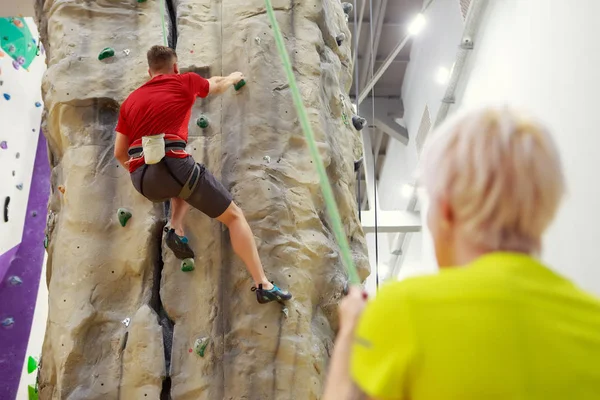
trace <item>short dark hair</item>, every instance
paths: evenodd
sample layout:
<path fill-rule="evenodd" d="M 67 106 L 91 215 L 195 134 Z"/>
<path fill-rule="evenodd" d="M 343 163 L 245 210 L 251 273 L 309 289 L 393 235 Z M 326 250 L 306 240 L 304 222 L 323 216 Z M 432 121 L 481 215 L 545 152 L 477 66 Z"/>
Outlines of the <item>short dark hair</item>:
<path fill-rule="evenodd" d="M 148 51 L 147 55 L 148 63 L 150 70 L 155 71 L 164 71 L 170 68 L 177 60 L 177 55 L 175 50 L 168 47 L 167 46 L 155 45 Z"/>

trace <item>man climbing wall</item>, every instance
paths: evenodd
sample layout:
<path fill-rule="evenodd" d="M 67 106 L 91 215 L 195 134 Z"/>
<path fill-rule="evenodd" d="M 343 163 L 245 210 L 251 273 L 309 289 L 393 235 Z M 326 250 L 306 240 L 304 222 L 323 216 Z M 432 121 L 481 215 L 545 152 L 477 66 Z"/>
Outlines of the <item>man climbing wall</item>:
<path fill-rule="evenodd" d="M 162 394 L 179 400 L 262 399 L 319 399 L 337 322 L 335 312 L 347 278 L 328 220 L 316 172 L 297 118 L 262 0 L 230 0 L 226 1 L 186 0 L 170 1 L 170 46 L 177 50 L 181 70 L 192 70 L 194 66 L 208 67 L 215 76 L 242 69 L 248 84 L 240 91 L 229 88 L 221 95 L 197 99 L 192 109 L 187 151 L 219 180 L 237 202 L 252 229 L 266 275 L 284 288 L 293 288 L 294 298 L 287 302 L 288 317 L 276 301 L 259 307 L 247 289 L 252 282 L 221 224 L 192 208 L 184 221 L 184 230 L 196 257 L 195 271 L 181 272 L 181 263 L 163 241 L 166 218 L 162 205 L 150 202 L 133 187 L 130 176 L 112 157 L 119 107 L 131 92 L 147 81 L 147 50 L 162 41 L 161 1 L 63 2 L 55 0 L 38 0 L 38 11 L 48 56 L 48 71 L 43 85 L 52 174 L 48 243 L 49 319 L 41 362 L 40 399 L 158 399 Z M 338 204 L 353 256 L 363 279 L 369 270 L 365 243 L 354 196 L 353 161 L 361 157 L 361 137 L 345 116 L 353 115 L 348 93 L 351 82 L 352 60 L 349 38 L 338 46 L 335 39 L 341 31 L 351 38 L 339 0 L 312 0 L 279 6 L 277 14 L 315 134 Z M 127 208 L 132 216 L 123 228 L 116 217 L 118 208 Z M 210 123 L 203 128 L 194 123 L 203 114 Z"/>
<path fill-rule="evenodd" d="M 167 245 L 179 259 L 194 259 L 194 254 L 183 231 L 184 220 L 190 205 L 226 225 L 229 229 L 233 249 L 245 264 L 254 280 L 258 303 L 289 300 L 292 295 L 267 281 L 251 230 L 240 208 L 233 203 L 231 195 L 215 177 L 185 151 L 188 137 L 188 127 L 192 107 L 197 97 L 219 94 L 243 81 L 243 75 L 238 71 L 226 77 L 213 77 L 207 80 L 194 73 L 179 74 L 176 52 L 167 46 L 152 46 L 147 55 L 151 80 L 132 93 L 121 107 L 116 133 L 115 156 L 124 167 L 128 166 L 135 189 L 150 200 L 156 202 L 171 201 L 171 219 L 166 238 Z"/>

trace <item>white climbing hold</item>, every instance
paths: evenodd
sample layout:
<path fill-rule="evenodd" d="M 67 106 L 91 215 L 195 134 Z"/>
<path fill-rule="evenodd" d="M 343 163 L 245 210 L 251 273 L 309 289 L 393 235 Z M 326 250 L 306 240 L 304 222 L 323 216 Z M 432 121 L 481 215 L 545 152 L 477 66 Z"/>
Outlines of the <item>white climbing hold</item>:
<path fill-rule="evenodd" d="M 129 327 L 131 320 L 130 318 L 126 318 L 121 322 L 127 327 Z"/>
<path fill-rule="evenodd" d="M 129 56 L 130 55 L 130 51 L 129 49 L 126 49 L 122 51 L 124 52 L 126 56 Z"/>
<path fill-rule="evenodd" d="M 285 318 L 287 318 L 289 317 L 289 311 L 287 307 L 284 307 L 282 310 L 283 314 L 284 312 Z"/>
<path fill-rule="evenodd" d="M 268 163 L 270 163 L 271 159 L 269 158 L 271 157 L 267 155 L 263 157 L 263 160 L 267 162 Z"/>
<path fill-rule="evenodd" d="M 261 38 L 257 36 L 256 38 L 255 36 L 255 40 L 257 44 L 260 44 L 261 42 Z"/>

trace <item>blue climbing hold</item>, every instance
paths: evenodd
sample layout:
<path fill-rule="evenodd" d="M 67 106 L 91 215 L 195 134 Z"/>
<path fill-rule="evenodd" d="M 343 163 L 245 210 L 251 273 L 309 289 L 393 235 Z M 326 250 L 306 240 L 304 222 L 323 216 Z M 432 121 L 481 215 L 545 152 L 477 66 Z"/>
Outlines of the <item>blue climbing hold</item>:
<path fill-rule="evenodd" d="M 35 107 L 39 108 L 39 106 L 40 108 L 42 104 L 40 102 L 36 102 L 35 105 Z"/>
<path fill-rule="evenodd" d="M 23 189 L 23 185 L 24 184 L 20 183 L 16 185 L 16 187 L 18 190 L 22 190 Z"/>
<path fill-rule="evenodd" d="M 2 321 L 2 326 L 7 328 L 12 326 L 15 323 L 14 318 L 10 317 L 8 317 L 3 320 Z"/>
<path fill-rule="evenodd" d="M 20 286 L 23 282 L 21 278 L 19 276 L 13 275 L 14 276 L 10 276 L 8 279 L 9 284 L 13 286 Z"/>
<path fill-rule="evenodd" d="M 11 99 L 11 96 L 9 94 L 5 93 L 4 93 L 3 97 L 4 95 L 4 97 L 7 101 Z"/>

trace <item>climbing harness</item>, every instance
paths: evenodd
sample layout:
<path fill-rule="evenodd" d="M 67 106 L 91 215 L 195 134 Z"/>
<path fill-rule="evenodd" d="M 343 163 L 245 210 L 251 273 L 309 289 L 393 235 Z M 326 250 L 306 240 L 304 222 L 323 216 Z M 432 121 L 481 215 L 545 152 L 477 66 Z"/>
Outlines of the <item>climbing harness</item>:
<path fill-rule="evenodd" d="M 166 151 L 181 150 L 185 150 L 186 146 L 185 142 L 181 140 L 170 140 L 166 139 L 168 140 L 164 140 L 165 146 Z M 141 145 L 131 146 L 128 150 L 128 155 L 133 158 L 136 158 L 144 156 L 144 151 Z"/>
<path fill-rule="evenodd" d="M 200 168 L 198 164 L 195 164 L 193 170 L 188 179 L 184 184 L 180 193 L 178 197 L 185 200 L 192 194 L 199 182 L 200 172 Z"/>
<path fill-rule="evenodd" d="M 164 139 L 164 134 L 159 135 L 147 136 L 142 138 L 142 141 L 147 138 L 155 138 L 155 143 L 145 147 L 142 145 L 131 146 L 128 150 L 128 155 L 134 159 L 144 157 L 145 162 L 144 169 L 150 164 L 155 164 L 159 162 L 163 159 L 167 152 L 172 151 L 185 150 L 186 146 L 185 142 L 181 140 L 172 140 Z M 181 182 L 173 173 L 167 166 L 168 173 L 183 187 L 178 197 L 179 197 L 185 200 L 192 194 L 198 184 L 201 173 L 200 167 L 196 164 L 195 164 L 192 172 L 186 182 Z M 155 153 L 149 157 L 147 153 L 148 149 Z M 143 185 L 143 176 L 140 183 Z M 150 157 L 150 163 L 146 162 Z M 152 148 L 156 145 L 157 149 Z"/>
<path fill-rule="evenodd" d="M 342 224 L 340 215 L 324 165 L 319 153 L 312 128 L 308 118 L 306 110 L 296 82 L 289 56 L 286 49 L 281 31 L 275 16 L 271 0 L 265 0 L 266 9 L 273 31 L 278 51 L 282 60 L 283 65 L 289 84 L 289 86 L 301 126 L 305 135 L 309 149 L 320 179 L 320 185 L 327 208 L 333 231 L 339 246 L 343 263 L 347 270 L 349 279 L 352 284 L 359 285 L 361 282 L 355 265 L 354 264 L 349 244 Z"/>

